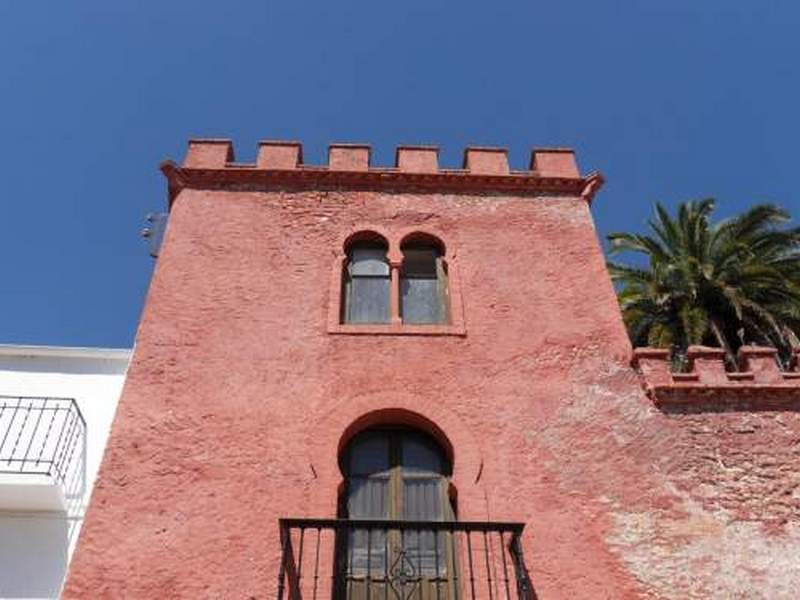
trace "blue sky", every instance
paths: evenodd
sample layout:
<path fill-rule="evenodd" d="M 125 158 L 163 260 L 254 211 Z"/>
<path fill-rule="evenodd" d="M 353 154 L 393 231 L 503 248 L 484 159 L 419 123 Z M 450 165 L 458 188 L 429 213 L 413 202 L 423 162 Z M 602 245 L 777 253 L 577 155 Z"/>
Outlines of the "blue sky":
<path fill-rule="evenodd" d="M 371 142 L 374 164 L 391 165 L 395 144 L 430 143 L 441 145 L 444 166 L 458 166 L 466 144 L 508 146 L 513 169 L 526 167 L 531 146 L 574 146 L 583 171 L 601 169 L 609 182 L 592 207 L 600 232 L 641 229 L 656 199 L 671 206 L 684 199 L 713 196 L 723 217 L 761 200 L 782 203 L 800 219 L 800 146 L 800 3 L 793 1 L 748 2 L 732 0 L 501 2 L 311 2 L 105 1 L 59 2 L 0 0 L 0 165 L 4 228 L 0 248 L 4 259 L 0 305 L 0 343 L 126 346 L 132 343 L 153 264 L 139 235 L 145 213 L 165 208 L 165 184 L 156 166 L 166 157 L 181 159 L 189 136 L 232 137 L 240 160 L 253 160 L 259 138 L 283 138 L 303 140 L 306 162 L 322 162 L 329 141 Z"/>

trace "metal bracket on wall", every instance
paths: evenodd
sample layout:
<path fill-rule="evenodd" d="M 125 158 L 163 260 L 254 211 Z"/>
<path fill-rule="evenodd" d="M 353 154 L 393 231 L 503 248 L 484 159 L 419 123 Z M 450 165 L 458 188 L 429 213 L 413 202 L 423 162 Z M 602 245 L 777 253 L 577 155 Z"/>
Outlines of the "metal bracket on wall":
<path fill-rule="evenodd" d="M 141 230 L 141 236 L 148 241 L 150 255 L 154 258 L 158 257 L 160 247 L 166 228 L 168 217 L 168 213 L 150 213 L 146 216 L 147 226 Z"/>

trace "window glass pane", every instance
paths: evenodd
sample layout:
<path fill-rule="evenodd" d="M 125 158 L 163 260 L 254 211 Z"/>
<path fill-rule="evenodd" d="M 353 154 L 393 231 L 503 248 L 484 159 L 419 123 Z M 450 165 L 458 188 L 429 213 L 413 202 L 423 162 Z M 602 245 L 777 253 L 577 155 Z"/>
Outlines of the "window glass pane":
<path fill-rule="evenodd" d="M 436 260 L 438 256 L 438 251 L 433 248 L 408 248 L 403 251 L 404 256 L 403 265 L 403 272 L 405 276 L 410 277 L 436 278 Z"/>
<path fill-rule="evenodd" d="M 405 435 L 402 439 L 402 469 L 403 473 L 418 473 L 441 474 L 443 469 L 441 452 L 434 444 L 419 436 L 413 435 Z"/>
<path fill-rule="evenodd" d="M 374 247 L 354 247 L 350 252 L 350 263 L 349 267 L 351 276 L 389 276 L 389 265 L 387 264 L 385 256 L 386 252 L 384 248 Z"/>
<path fill-rule="evenodd" d="M 384 323 L 389 321 L 389 307 L 390 281 L 388 277 L 353 277 L 348 284 L 348 322 L 357 323 Z"/>
<path fill-rule="evenodd" d="M 442 321 L 441 314 L 441 304 L 438 281 L 433 279 L 403 278 L 401 282 L 401 301 L 403 322 L 424 324 L 429 323 L 438 323 Z"/>
<path fill-rule="evenodd" d="M 388 474 L 389 466 L 389 438 L 385 435 L 373 434 L 359 436 L 351 443 L 349 471 L 350 475 L 361 475 Z"/>

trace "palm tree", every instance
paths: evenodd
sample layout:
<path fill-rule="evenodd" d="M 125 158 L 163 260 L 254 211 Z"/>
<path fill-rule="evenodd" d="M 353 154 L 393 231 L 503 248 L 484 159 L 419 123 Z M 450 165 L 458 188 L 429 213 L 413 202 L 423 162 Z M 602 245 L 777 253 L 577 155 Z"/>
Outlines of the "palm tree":
<path fill-rule="evenodd" d="M 735 365 L 735 351 L 743 344 L 763 344 L 777 347 L 783 360 L 788 359 L 792 347 L 800 345 L 797 335 L 800 331 L 800 228 L 781 228 L 790 218 L 788 212 L 772 203 L 757 205 L 730 219 L 709 223 L 715 205 L 713 198 L 681 204 L 674 219 L 660 203 L 655 204 L 655 216 L 648 221 L 649 234 L 613 233 L 609 235 L 610 253 L 631 252 L 643 254 L 650 263 L 643 267 L 609 262 L 609 270 L 616 285 L 624 320 L 633 344 L 674 348 L 679 361 L 690 344 L 705 344 L 724 348 L 729 365 Z"/>

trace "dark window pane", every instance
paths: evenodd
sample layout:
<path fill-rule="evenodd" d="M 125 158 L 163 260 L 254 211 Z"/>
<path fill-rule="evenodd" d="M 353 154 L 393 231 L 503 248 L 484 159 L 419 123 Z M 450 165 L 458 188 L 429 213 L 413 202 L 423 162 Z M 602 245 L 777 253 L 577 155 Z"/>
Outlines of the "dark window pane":
<path fill-rule="evenodd" d="M 389 321 L 389 309 L 390 279 L 381 277 L 353 277 L 348 284 L 348 304 L 347 321 L 353 323 L 384 323 Z"/>
<path fill-rule="evenodd" d="M 410 248 L 404 250 L 403 272 L 406 277 L 436 278 L 436 260 L 438 256 L 438 252 L 432 248 Z"/>
<path fill-rule="evenodd" d="M 442 321 L 441 300 L 439 296 L 439 282 L 435 279 L 402 278 L 401 285 L 402 318 L 404 322 L 421 324 L 438 323 Z"/>
<path fill-rule="evenodd" d="M 350 455 L 349 473 L 352 475 L 369 475 L 381 473 L 387 473 L 389 468 L 389 438 L 384 435 L 369 434 L 360 436 L 351 444 Z"/>
<path fill-rule="evenodd" d="M 442 457 L 440 451 L 424 438 L 417 436 L 407 435 L 402 438 L 402 469 L 404 474 L 410 473 L 429 474 L 441 474 L 442 470 Z"/>

